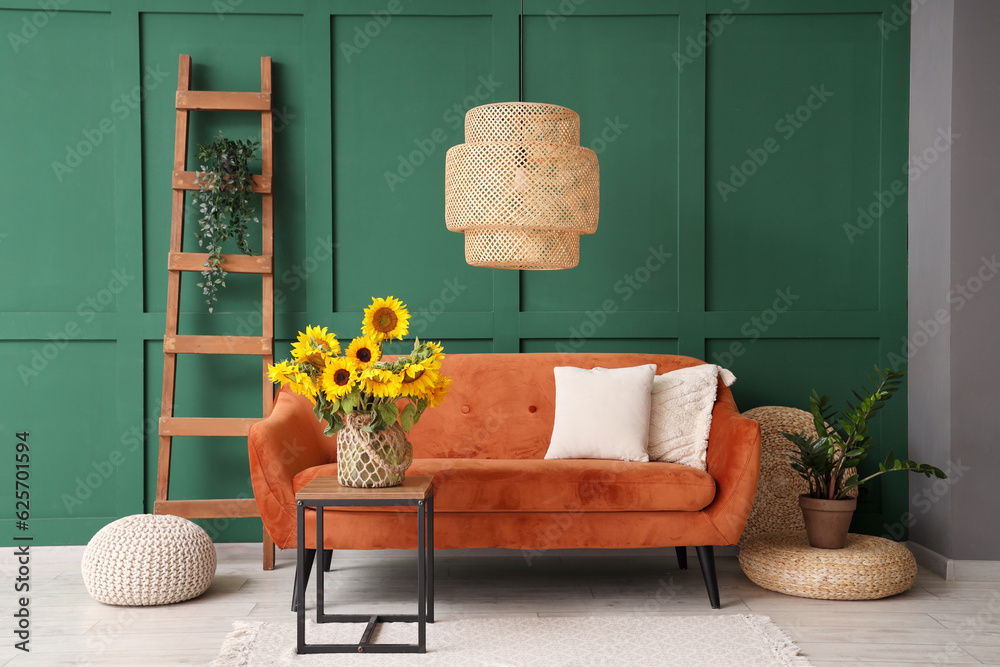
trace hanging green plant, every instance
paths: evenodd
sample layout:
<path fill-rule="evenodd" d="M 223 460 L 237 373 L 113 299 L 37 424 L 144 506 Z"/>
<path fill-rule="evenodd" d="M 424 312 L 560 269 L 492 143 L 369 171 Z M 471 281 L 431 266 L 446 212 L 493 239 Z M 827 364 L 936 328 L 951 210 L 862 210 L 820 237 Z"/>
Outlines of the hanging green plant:
<path fill-rule="evenodd" d="M 208 251 L 208 259 L 202 272 L 203 282 L 199 283 L 211 314 L 218 299 L 218 290 L 225 286 L 226 272 L 223 268 L 222 247 L 228 239 L 234 239 L 240 251 L 248 256 L 252 252 L 249 243 L 249 222 L 258 222 L 253 201 L 253 176 L 248 165 L 255 157 L 259 142 L 227 139 L 221 132 L 212 143 L 198 146 L 197 157 L 202 163 L 194 182 L 200 187 L 195 196 L 200 209 L 198 245 Z"/>

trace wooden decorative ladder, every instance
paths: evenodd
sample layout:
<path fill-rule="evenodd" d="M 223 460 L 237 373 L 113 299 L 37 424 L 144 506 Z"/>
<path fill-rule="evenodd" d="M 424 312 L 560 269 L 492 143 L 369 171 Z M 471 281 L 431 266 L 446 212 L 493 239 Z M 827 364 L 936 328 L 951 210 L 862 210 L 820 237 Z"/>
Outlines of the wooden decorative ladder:
<path fill-rule="evenodd" d="M 261 355 L 262 359 L 262 415 L 269 416 L 273 401 L 273 385 L 267 377 L 267 365 L 273 362 L 274 315 L 273 308 L 273 200 L 272 187 L 273 141 L 271 58 L 261 57 L 261 92 L 191 91 L 191 57 L 181 54 L 179 60 L 178 89 L 176 95 L 176 123 L 171 231 L 168 264 L 169 277 L 164 344 L 164 368 L 161 417 L 159 421 L 159 448 L 155 514 L 172 514 L 191 519 L 259 517 L 255 499 L 221 499 L 169 500 L 169 490 L 172 437 L 177 436 L 247 436 L 251 425 L 260 420 L 251 418 L 178 418 L 173 416 L 174 407 L 177 354 Z M 182 251 L 186 191 L 197 190 L 194 172 L 186 170 L 189 112 L 193 110 L 260 112 L 261 116 L 261 144 L 262 174 L 254 176 L 254 192 L 262 195 L 262 249 L 260 255 L 224 254 L 223 269 L 230 273 L 260 274 L 262 278 L 262 335 L 258 337 L 195 335 L 178 335 L 181 272 L 202 272 L 209 255 Z M 274 568 L 274 543 L 264 528 L 263 537 L 263 563 L 266 570 Z"/>

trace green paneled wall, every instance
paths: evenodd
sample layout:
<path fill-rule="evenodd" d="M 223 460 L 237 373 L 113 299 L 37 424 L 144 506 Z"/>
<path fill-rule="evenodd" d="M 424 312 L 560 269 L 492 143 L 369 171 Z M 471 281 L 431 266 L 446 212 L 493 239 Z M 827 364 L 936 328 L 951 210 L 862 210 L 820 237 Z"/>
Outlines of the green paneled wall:
<path fill-rule="evenodd" d="M 871 65 L 880 62 L 882 39 L 877 24 L 869 14 L 745 16 L 731 24 L 709 51 L 707 63 L 707 308 L 713 311 L 764 309 L 771 305 L 776 287 L 793 287 L 801 297 L 794 305 L 796 310 L 815 311 L 878 310 L 878 291 L 864 288 L 880 280 L 879 235 L 866 234 L 849 243 L 842 226 L 860 206 L 867 207 L 879 185 L 881 117 L 881 71 Z M 742 276 L 742 290 L 731 289 L 733 275 Z"/>
<path fill-rule="evenodd" d="M 602 212 L 598 234 L 582 238 L 581 266 L 561 273 L 478 270 L 463 263 L 463 238 L 442 224 L 445 150 L 463 140 L 462 115 L 473 105 L 518 98 L 518 0 L 267 2 L 80 0 L 29 30 L 39 7 L 28 1 L 0 0 L 0 77 L 3 132 L 0 235 L 0 367 L 4 372 L 0 434 L 32 432 L 32 531 L 37 543 L 82 543 L 114 517 L 150 510 L 154 488 L 159 410 L 178 53 L 193 56 L 195 89 L 256 90 L 260 57 L 274 59 L 275 107 L 276 330 L 279 356 L 306 322 L 329 325 L 348 338 L 370 296 L 392 293 L 412 307 L 412 333 L 444 341 L 449 352 L 632 351 L 687 354 L 728 365 L 740 379 L 733 389 L 741 409 L 773 403 L 803 407 L 813 387 L 843 398 L 874 362 L 884 363 L 906 332 L 906 211 L 903 202 L 886 209 L 875 226 L 852 240 L 842 230 L 907 160 L 908 44 L 904 30 L 883 39 L 877 25 L 890 0 L 587 0 L 525 0 L 524 98 L 569 106 L 582 116 L 582 142 L 600 155 Z M 251 358 L 182 358 L 179 365 L 177 415 L 259 415 L 258 368 Z M 175 439 L 173 498 L 250 495 L 244 440 Z M 245 335 L 258 332 L 259 277 L 233 275 L 215 316 L 206 315 L 192 275 L 182 285 L 182 331 Z M 854 529 L 877 533 L 906 510 L 906 478 L 896 475 L 864 497 Z M 257 116 L 195 112 L 191 127 L 192 148 L 217 133 L 259 137 Z M 882 450 L 906 451 L 905 397 L 883 411 L 877 433 Z M 202 521 L 216 540 L 259 540 L 259 520 Z M 15 531 L 10 512 L 0 519 L 6 541 Z M 11 487 L 11 465 L 0 465 L 0 486 Z M 189 225 L 186 247 L 197 246 Z"/>
<path fill-rule="evenodd" d="M 333 147 L 334 235 L 338 250 L 333 277 L 335 310 L 359 312 L 371 302 L 371 294 L 404 294 L 409 307 L 425 310 L 447 290 L 448 313 L 489 312 L 494 308 L 492 274 L 464 263 L 463 237 L 448 231 L 441 222 L 444 218 L 444 169 L 446 149 L 462 141 L 464 113 L 469 108 L 517 94 L 517 82 L 494 77 L 491 16 L 398 16 L 359 54 L 345 48 L 372 19 L 367 15 L 334 18 L 331 41 L 338 46 L 331 54 L 334 104 Z"/>
<path fill-rule="evenodd" d="M 614 299 L 621 311 L 640 312 L 677 311 L 678 273 L 679 71 L 667 65 L 678 48 L 678 16 L 576 16 L 552 25 L 550 15 L 525 17 L 525 99 L 568 106 L 581 115 L 581 144 L 597 152 L 601 169 L 601 220 L 615 222 L 600 229 L 596 235 L 581 238 L 581 269 L 555 272 L 526 272 L 521 279 L 521 303 L 523 311 L 586 311 L 599 309 L 605 300 Z M 655 268 L 642 283 L 637 279 L 648 261 Z M 640 270 L 633 290 L 622 278 Z"/>

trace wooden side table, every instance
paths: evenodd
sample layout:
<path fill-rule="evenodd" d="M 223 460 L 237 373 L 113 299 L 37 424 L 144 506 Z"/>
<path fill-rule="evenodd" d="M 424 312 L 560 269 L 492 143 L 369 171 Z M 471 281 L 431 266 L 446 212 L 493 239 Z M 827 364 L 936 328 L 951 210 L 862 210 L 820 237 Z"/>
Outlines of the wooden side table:
<path fill-rule="evenodd" d="M 402 485 L 388 488 L 353 488 L 340 485 L 335 476 L 321 476 L 312 481 L 296 494 L 297 506 L 297 551 L 296 598 L 299 602 L 297 606 L 297 653 L 426 653 L 426 622 L 433 622 L 434 558 L 433 535 L 433 478 L 428 476 L 407 477 Z M 357 644 L 307 644 L 305 640 L 305 591 L 308 574 L 305 544 L 305 510 L 310 507 L 316 511 L 316 549 L 323 549 L 324 537 L 323 507 L 376 507 L 380 506 L 416 506 L 418 523 L 417 615 L 402 615 L 326 614 L 324 610 L 324 569 L 321 564 L 316 567 L 316 623 L 368 623 Z M 386 622 L 416 622 L 418 629 L 418 640 L 416 644 L 371 644 L 370 639 L 377 625 Z"/>

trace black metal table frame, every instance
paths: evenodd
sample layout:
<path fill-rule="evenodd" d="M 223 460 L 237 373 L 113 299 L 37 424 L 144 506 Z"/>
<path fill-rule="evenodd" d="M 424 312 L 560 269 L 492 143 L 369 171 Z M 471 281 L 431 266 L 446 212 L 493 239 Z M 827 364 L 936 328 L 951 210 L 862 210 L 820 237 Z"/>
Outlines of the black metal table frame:
<path fill-rule="evenodd" d="M 296 597 L 300 602 L 297 608 L 297 653 L 426 653 L 426 623 L 433 623 L 434 581 L 433 512 L 433 486 L 430 486 L 426 499 L 387 500 L 383 499 L 359 500 L 297 500 L 297 558 Z M 313 508 L 316 512 L 316 543 L 318 551 L 323 549 L 324 535 L 322 507 L 380 507 L 384 506 L 416 506 L 418 521 L 418 583 L 417 614 L 366 615 L 362 614 L 327 614 L 324 610 L 324 568 L 321 561 L 316 566 L 316 623 L 368 623 L 359 642 L 355 644 L 307 644 L 305 640 L 305 592 L 308 573 L 305 572 L 305 508 Z M 418 631 L 418 641 L 414 644 L 371 644 L 370 639 L 377 625 L 386 622 L 416 622 Z"/>

